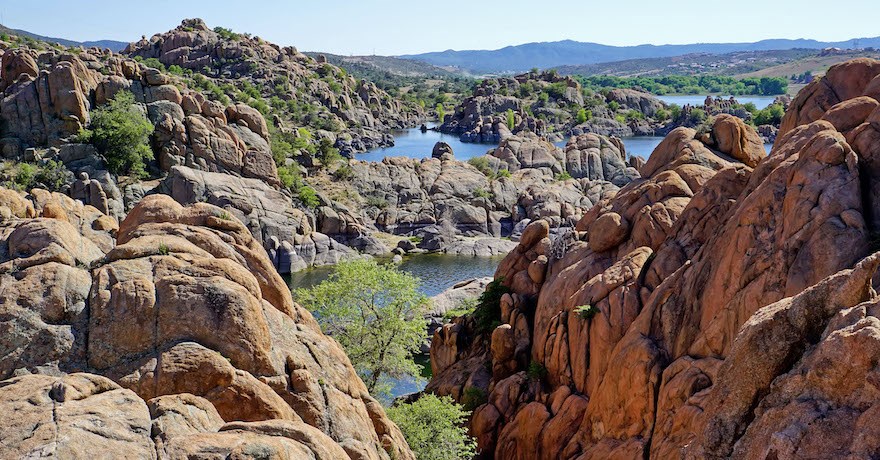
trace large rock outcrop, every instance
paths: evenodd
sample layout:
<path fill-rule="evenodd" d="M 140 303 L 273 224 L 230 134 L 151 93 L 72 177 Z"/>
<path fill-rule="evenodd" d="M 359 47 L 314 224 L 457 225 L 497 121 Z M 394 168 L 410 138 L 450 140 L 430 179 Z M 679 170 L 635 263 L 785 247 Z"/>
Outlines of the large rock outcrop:
<path fill-rule="evenodd" d="M 467 317 L 439 329 L 434 338 L 431 361 L 436 373 L 428 388 L 463 400 L 482 391 L 486 400 L 474 413 L 470 428 L 482 447 L 499 458 L 867 458 L 880 450 L 874 426 L 876 391 L 872 383 L 879 359 L 876 279 L 880 258 L 873 236 L 877 230 L 876 126 L 880 62 L 857 60 L 830 68 L 827 76 L 811 84 L 793 101 L 771 155 L 763 159 L 751 129 L 725 116 L 718 117 L 710 133 L 700 136 L 686 127 L 673 130 L 640 169 L 642 176 L 587 212 L 570 236 L 537 241 L 548 234 L 537 227 L 502 264 L 498 274 L 514 293 L 501 299 L 501 325 L 490 334 L 477 333 Z M 538 256 L 548 254 L 546 265 Z"/>
<path fill-rule="evenodd" d="M 113 451 L 129 458 L 178 458 L 221 453 L 235 457 L 259 448 L 277 458 L 413 458 L 400 432 L 369 393 L 337 343 L 323 334 L 310 313 L 292 302 L 288 288 L 249 229 L 225 210 L 203 202 L 185 208 L 164 194 L 145 197 L 119 226 L 92 207 L 36 190 L 27 196 L 4 190 L 0 197 L 4 217 L 0 226 L 0 305 L 4 340 L 0 349 L 0 379 L 13 379 L 0 383 L 0 409 L 19 415 L 0 421 L 0 431 L 8 435 L 0 446 L 0 457 L 43 455 L 66 457 Z"/>

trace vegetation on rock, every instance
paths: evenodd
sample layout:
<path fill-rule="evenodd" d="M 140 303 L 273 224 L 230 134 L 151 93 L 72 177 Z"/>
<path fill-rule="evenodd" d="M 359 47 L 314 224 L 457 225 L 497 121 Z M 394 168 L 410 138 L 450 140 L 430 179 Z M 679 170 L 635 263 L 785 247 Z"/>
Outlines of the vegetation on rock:
<path fill-rule="evenodd" d="M 428 299 L 418 291 L 419 281 L 414 276 L 399 271 L 392 265 L 381 265 L 373 260 L 356 260 L 338 264 L 329 279 L 309 289 L 299 289 L 294 292 L 294 297 L 315 314 L 325 333 L 335 338 L 343 347 L 372 394 L 385 397 L 390 393 L 389 379 L 397 379 L 405 377 L 416 378 L 420 375 L 420 366 L 413 362 L 412 358 L 426 338 L 425 324 L 422 318 L 428 306 Z"/>
<path fill-rule="evenodd" d="M 114 173 L 141 178 L 147 175 L 146 168 L 149 161 L 153 160 L 154 156 L 149 144 L 149 140 L 154 128 L 142 110 L 136 106 L 133 94 L 127 91 L 120 91 L 108 104 L 100 107 L 91 112 L 91 122 L 88 129 L 80 133 L 79 140 L 93 144 L 105 159 L 109 170 Z"/>
<path fill-rule="evenodd" d="M 465 425 L 470 413 L 457 404 L 449 396 L 439 397 L 432 394 L 425 394 L 413 403 L 400 404 L 390 407 L 387 411 L 389 418 L 397 424 L 413 452 L 419 460 L 469 460 L 476 454 L 476 443 L 469 435 Z"/>

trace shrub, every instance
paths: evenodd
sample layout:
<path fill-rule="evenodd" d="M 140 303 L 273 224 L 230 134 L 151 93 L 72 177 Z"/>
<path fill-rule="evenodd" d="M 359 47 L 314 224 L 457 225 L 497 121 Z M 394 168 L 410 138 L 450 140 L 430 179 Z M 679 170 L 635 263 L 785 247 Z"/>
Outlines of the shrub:
<path fill-rule="evenodd" d="M 213 29 L 214 32 L 218 34 L 221 38 L 229 40 L 235 40 L 240 39 L 241 35 L 233 32 L 229 29 L 218 26 Z"/>
<path fill-rule="evenodd" d="M 165 67 L 163 63 L 162 63 L 156 58 L 148 58 L 143 60 L 143 64 L 148 67 L 156 69 L 161 71 L 165 71 Z"/>
<path fill-rule="evenodd" d="M 577 113 L 577 118 L 576 116 L 577 122 L 578 124 L 582 124 L 588 121 L 592 118 L 592 112 L 583 108 L 581 108 Z"/>
<path fill-rule="evenodd" d="M 106 105 L 98 108 L 91 113 L 91 123 L 88 130 L 81 131 L 78 139 L 93 144 L 106 160 L 108 168 L 113 174 L 125 174 L 139 178 L 146 176 L 146 162 L 153 160 L 153 153 L 148 143 L 154 128 L 143 112 L 135 104 L 133 94 L 127 91 L 121 91 Z"/>
<path fill-rule="evenodd" d="M 489 164 L 489 160 L 484 156 L 479 157 L 475 157 L 468 160 L 468 163 L 486 176 L 491 178 L 495 175 Z"/>
<path fill-rule="evenodd" d="M 608 103 L 608 107 L 611 112 L 615 112 L 620 108 L 620 104 L 616 101 L 612 101 Z"/>
<path fill-rule="evenodd" d="M 510 178 L 511 174 L 509 170 L 505 169 L 500 169 L 496 175 L 497 178 Z"/>
<path fill-rule="evenodd" d="M 376 196 L 370 196 L 366 198 L 366 205 L 374 207 L 381 209 L 385 209 L 388 205 L 388 201 L 384 198 Z"/>
<path fill-rule="evenodd" d="M 588 304 L 586 305 L 582 305 L 574 308 L 573 312 L 583 319 L 590 319 L 600 312 L 600 309 L 597 307 Z"/>
<path fill-rule="evenodd" d="M 451 460 L 472 459 L 476 453 L 476 444 L 473 438 L 468 435 L 466 425 L 469 412 L 456 403 L 448 396 L 438 397 L 432 394 L 426 394 L 411 404 L 401 404 L 388 408 L 387 414 L 401 430 L 408 444 L 417 458 L 427 460 Z"/>
<path fill-rule="evenodd" d="M 482 198 L 491 199 L 492 197 L 492 193 L 486 190 L 481 188 L 478 188 L 473 190 L 472 194 L 474 198 Z"/>
<path fill-rule="evenodd" d="M 300 170 L 294 165 L 287 165 L 278 167 L 278 173 L 279 179 L 283 187 L 293 191 L 298 190 L 302 185 L 302 180 Z"/>
<path fill-rule="evenodd" d="M 32 187 L 34 183 L 34 179 L 36 175 L 37 168 L 33 165 L 26 163 L 22 163 L 18 165 L 18 170 L 15 174 L 13 180 L 16 185 L 22 190 L 26 190 Z"/>
<path fill-rule="evenodd" d="M 334 175 L 336 179 L 343 180 L 350 180 L 354 175 L 353 171 L 351 167 L 347 162 L 339 167 L 334 171 Z"/>
<path fill-rule="evenodd" d="M 486 392 L 480 388 L 471 386 L 471 387 L 466 388 L 462 396 L 462 403 L 466 411 L 472 411 L 476 410 L 480 406 L 488 402 L 488 398 Z"/>
<path fill-rule="evenodd" d="M 318 198 L 317 193 L 314 188 L 306 185 L 302 185 L 298 190 L 298 197 L 301 202 L 307 207 L 313 209 L 317 208 L 321 202 Z"/>
<path fill-rule="evenodd" d="M 158 247 L 158 251 L 157 251 L 159 255 L 168 255 L 170 251 L 168 246 L 164 243 L 160 243 Z"/>
<path fill-rule="evenodd" d="M 566 171 L 562 171 L 555 176 L 556 181 L 563 181 L 567 180 L 572 179 L 572 176 Z"/>
<path fill-rule="evenodd" d="M 221 211 L 216 217 L 219 219 L 228 221 L 232 219 L 232 215 L 228 212 L 224 210 L 225 211 Z"/>
<path fill-rule="evenodd" d="M 527 368 L 526 373 L 529 379 L 539 381 L 546 377 L 547 373 L 547 369 L 542 365 L 538 362 L 532 361 Z"/>
<path fill-rule="evenodd" d="M 437 114 L 437 117 L 440 123 L 444 123 L 443 122 L 445 118 L 445 110 L 443 104 L 437 102 L 435 110 Z"/>
<path fill-rule="evenodd" d="M 506 120 L 508 129 L 512 131 L 515 127 L 515 114 L 513 110 L 512 109 L 508 109 L 506 113 Z"/>
<path fill-rule="evenodd" d="M 500 324 L 501 312 L 500 301 L 502 296 L 510 292 L 509 288 L 503 284 L 503 279 L 499 278 L 489 283 L 484 291 L 478 299 L 476 308 L 473 315 L 478 332 L 483 333 L 488 333 L 495 329 Z"/>

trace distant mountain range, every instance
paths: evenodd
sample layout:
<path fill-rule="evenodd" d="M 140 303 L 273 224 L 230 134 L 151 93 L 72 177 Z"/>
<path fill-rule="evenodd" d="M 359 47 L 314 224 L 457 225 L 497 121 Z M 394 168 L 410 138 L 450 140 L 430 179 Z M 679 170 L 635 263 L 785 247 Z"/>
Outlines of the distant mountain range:
<path fill-rule="evenodd" d="M 677 45 L 659 45 L 613 46 L 568 40 L 553 42 L 530 43 L 493 50 L 476 50 L 458 51 L 452 50 L 400 56 L 400 58 L 417 60 L 441 67 L 453 67 L 475 74 L 523 72 L 533 68 L 545 69 L 562 66 L 570 66 L 603 63 L 635 59 L 669 57 L 700 53 L 721 54 L 744 51 L 756 51 L 802 49 L 847 48 L 880 48 L 880 37 L 847 40 L 842 42 L 823 42 L 806 39 L 772 39 L 749 43 L 704 43 Z"/>
<path fill-rule="evenodd" d="M 32 39 L 44 41 L 51 43 L 58 43 L 67 46 L 81 46 L 90 47 L 107 48 L 117 52 L 122 50 L 130 43 L 111 40 L 104 40 L 80 42 L 59 38 L 43 36 L 22 30 L 14 29 L 0 25 L 0 33 L 4 33 L 32 38 Z"/>

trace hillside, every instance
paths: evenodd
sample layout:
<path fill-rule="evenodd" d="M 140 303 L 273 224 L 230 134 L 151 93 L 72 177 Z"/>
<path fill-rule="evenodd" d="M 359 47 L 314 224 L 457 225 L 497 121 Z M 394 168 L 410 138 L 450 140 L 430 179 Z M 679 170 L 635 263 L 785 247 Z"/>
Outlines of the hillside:
<path fill-rule="evenodd" d="M 105 48 L 114 51 L 120 51 L 125 48 L 129 43 L 111 40 L 103 40 L 79 42 L 60 38 L 49 37 L 43 36 L 26 31 L 15 29 L 0 25 L 0 34 L 4 34 L 15 35 L 28 38 L 34 40 L 42 41 L 50 43 L 55 43 L 70 47 L 75 47 L 79 46 Z"/>
<path fill-rule="evenodd" d="M 787 50 L 749 51 L 720 54 L 692 54 L 679 56 L 628 60 L 594 64 L 561 66 L 556 69 L 563 75 L 581 75 L 585 76 L 602 75 L 625 77 L 687 75 L 717 75 L 732 76 L 740 78 L 769 76 L 774 77 L 788 77 L 809 72 L 815 75 L 820 75 L 832 65 L 859 57 L 880 57 L 880 52 L 872 50 L 835 50 L 791 49 Z"/>
<path fill-rule="evenodd" d="M 522 72 L 534 68 L 545 69 L 568 65 L 582 65 L 638 59 L 679 56 L 693 54 L 722 54 L 743 51 L 755 51 L 797 49 L 850 48 L 854 40 L 839 42 L 824 42 L 802 39 L 793 40 L 783 39 L 772 39 L 749 43 L 707 43 L 672 45 L 613 46 L 567 40 L 555 42 L 530 43 L 493 50 L 475 50 L 457 51 L 453 50 L 400 56 L 402 58 L 421 61 L 437 66 L 446 66 L 453 67 L 477 74 Z M 880 47 L 880 37 L 858 39 L 861 47 Z"/>

